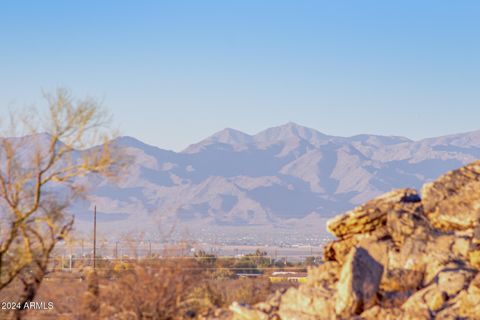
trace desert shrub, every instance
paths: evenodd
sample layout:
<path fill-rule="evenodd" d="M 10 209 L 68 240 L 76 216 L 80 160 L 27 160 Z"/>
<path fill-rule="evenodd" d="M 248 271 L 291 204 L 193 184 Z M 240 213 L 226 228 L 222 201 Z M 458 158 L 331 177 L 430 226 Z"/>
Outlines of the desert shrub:
<path fill-rule="evenodd" d="M 214 267 L 217 259 L 217 256 L 213 254 L 209 254 L 207 253 L 203 250 L 199 250 L 198 252 L 195 252 L 194 256 L 195 258 L 201 266 L 208 267 Z"/>
<path fill-rule="evenodd" d="M 147 259 L 139 261 L 113 261 L 94 271 L 92 267 L 84 267 L 80 273 L 55 272 L 39 292 L 39 300 L 55 302 L 53 313 L 41 313 L 48 317 L 58 319 L 176 319 L 194 318 L 200 315 L 214 315 L 219 308 L 226 309 L 235 301 L 242 303 L 254 304 L 265 300 L 279 287 L 279 283 L 271 284 L 267 276 L 260 276 L 253 278 L 239 278 L 236 274 L 237 270 L 231 268 L 242 260 L 236 259 L 216 259 L 214 269 L 195 257 L 174 259 L 166 258 Z M 252 268 L 256 268 L 255 264 L 244 259 Z M 34 314 L 39 320 L 40 313 Z M 283 285 L 292 286 L 291 282 Z"/>
<path fill-rule="evenodd" d="M 261 274 L 261 272 L 257 267 L 257 265 L 252 261 L 248 259 L 243 259 L 242 257 L 242 259 L 236 262 L 233 267 L 237 273 L 246 274 Z"/>
<path fill-rule="evenodd" d="M 175 319 L 181 317 L 192 309 L 192 305 L 189 301 L 189 295 L 200 279 L 201 272 L 196 261 L 189 259 L 161 260 L 139 263 L 130 268 L 118 271 L 114 281 L 100 278 L 100 287 L 98 298 L 100 305 L 98 310 L 84 310 L 83 318 L 124 318 L 135 317 L 139 319 Z M 89 291 L 84 295 L 88 297 Z"/>
<path fill-rule="evenodd" d="M 231 269 L 223 268 L 218 268 L 211 271 L 208 274 L 208 275 L 210 279 L 215 280 L 220 280 L 237 279 L 238 277 L 236 273 Z"/>
<path fill-rule="evenodd" d="M 83 296 L 84 301 L 82 310 L 78 312 L 78 317 L 82 319 L 100 318 L 131 319 L 182 319 L 210 312 L 219 308 L 227 308 L 232 302 L 237 301 L 243 303 L 254 303 L 264 300 L 271 292 L 271 285 L 267 277 L 235 279 L 236 275 L 231 269 L 219 269 L 212 271 L 194 258 L 191 259 L 161 259 L 149 260 L 132 265 L 128 268 L 116 268 L 115 277 L 111 278 L 104 277 L 99 279 L 99 290 L 95 291 L 95 282 L 88 284 Z M 90 283 L 92 279 L 87 278 L 86 282 Z"/>
<path fill-rule="evenodd" d="M 203 306 L 207 306 L 213 308 L 226 308 L 232 303 L 236 301 L 240 303 L 254 304 L 261 301 L 265 300 L 271 292 L 271 286 L 270 281 L 266 278 L 261 277 L 257 278 L 245 278 L 222 280 L 212 280 L 204 283 L 193 291 L 191 297 L 203 302 Z"/>

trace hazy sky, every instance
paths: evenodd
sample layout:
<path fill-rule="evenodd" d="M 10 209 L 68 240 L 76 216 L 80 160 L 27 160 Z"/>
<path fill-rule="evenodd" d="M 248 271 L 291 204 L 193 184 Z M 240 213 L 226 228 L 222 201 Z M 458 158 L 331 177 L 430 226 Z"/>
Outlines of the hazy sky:
<path fill-rule="evenodd" d="M 204 0 L 136 1 L 36 1 L 7 0 L 0 2 L 0 115 L 8 108 L 40 103 L 41 90 L 51 90 L 58 86 L 66 86 L 79 96 L 90 95 L 102 99 L 112 112 L 122 133 L 161 147 L 178 150 L 225 127 L 231 127 L 250 133 L 291 121 L 315 128 L 325 133 L 346 136 L 361 133 L 393 134 L 419 138 L 480 129 L 480 1 L 443 0 L 421 1 L 318 0 L 304 1 L 261 0 L 213 1 Z"/>

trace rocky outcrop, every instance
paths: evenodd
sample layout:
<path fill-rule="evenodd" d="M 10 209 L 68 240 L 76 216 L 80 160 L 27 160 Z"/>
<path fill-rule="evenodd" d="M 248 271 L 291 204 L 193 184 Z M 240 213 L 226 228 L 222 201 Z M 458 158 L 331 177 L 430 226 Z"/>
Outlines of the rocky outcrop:
<path fill-rule="evenodd" d="M 453 230 L 465 230 L 472 229 L 477 226 L 480 218 L 480 163 L 478 161 L 464 167 L 446 174 L 436 181 L 425 185 L 422 189 L 424 210 L 425 214 L 429 219 L 433 226 L 440 229 L 448 231 Z"/>
<path fill-rule="evenodd" d="M 366 203 L 343 215 L 338 216 L 330 220 L 327 224 L 327 230 L 339 238 L 343 238 L 357 234 L 363 234 L 379 230 L 386 225 L 387 219 L 387 214 L 390 212 L 402 211 L 405 209 L 404 204 L 415 203 L 420 202 L 420 198 L 416 191 L 412 189 L 405 189 L 390 192 L 380 197 Z"/>
<path fill-rule="evenodd" d="M 264 303 L 253 306 L 232 305 L 233 319 L 480 319 L 480 160 L 465 167 L 448 173 L 437 180 L 424 186 L 422 190 L 422 196 L 412 189 L 395 190 L 371 201 L 329 221 L 326 227 L 338 238 L 324 247 L 324 265 L 309 270 L 308 282 L 297 288 L 292 288 L 283 293 L 277 293 L 276 303 Z"/>

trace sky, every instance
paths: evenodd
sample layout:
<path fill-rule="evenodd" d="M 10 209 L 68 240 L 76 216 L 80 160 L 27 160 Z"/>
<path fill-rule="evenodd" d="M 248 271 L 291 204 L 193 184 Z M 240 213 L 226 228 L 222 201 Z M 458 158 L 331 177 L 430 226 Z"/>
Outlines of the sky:
<path fill-rule="evenodd" d="M 226 127 L 234 128 L 252 134 L 267 128 L 292 121 L 332 135 L 349 136 L 362 133 L 405 136 L 417 139 L 480 129 L 480 1 L 418 0 L 389 1 L 355 0 L 240 0 L 224 1 L 196 0 L 120 1 L 5 0 L 0 2 L 0 117 L 8 110 L 32 104 L 44 109 L 42 94 L 66 86 L 77 97 L 91 96 L 101 101 L 113 114 L 115 127 L 121 132 L 162 148 L 180 150 Z"/>

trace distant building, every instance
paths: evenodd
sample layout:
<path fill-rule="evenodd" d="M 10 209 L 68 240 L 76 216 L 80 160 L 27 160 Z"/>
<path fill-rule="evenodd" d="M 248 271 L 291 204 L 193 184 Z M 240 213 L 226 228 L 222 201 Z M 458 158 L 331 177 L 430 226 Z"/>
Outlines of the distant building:
<path fill-rule="evenodd" d="M 306 282 L 307 277 L 307 273 L 301 272 L 280 271 L 276 272 L 273 272 L 271 276 L 269 278 L 272 283 L 279 282 L 289 281 L 302 283 Z"/>

